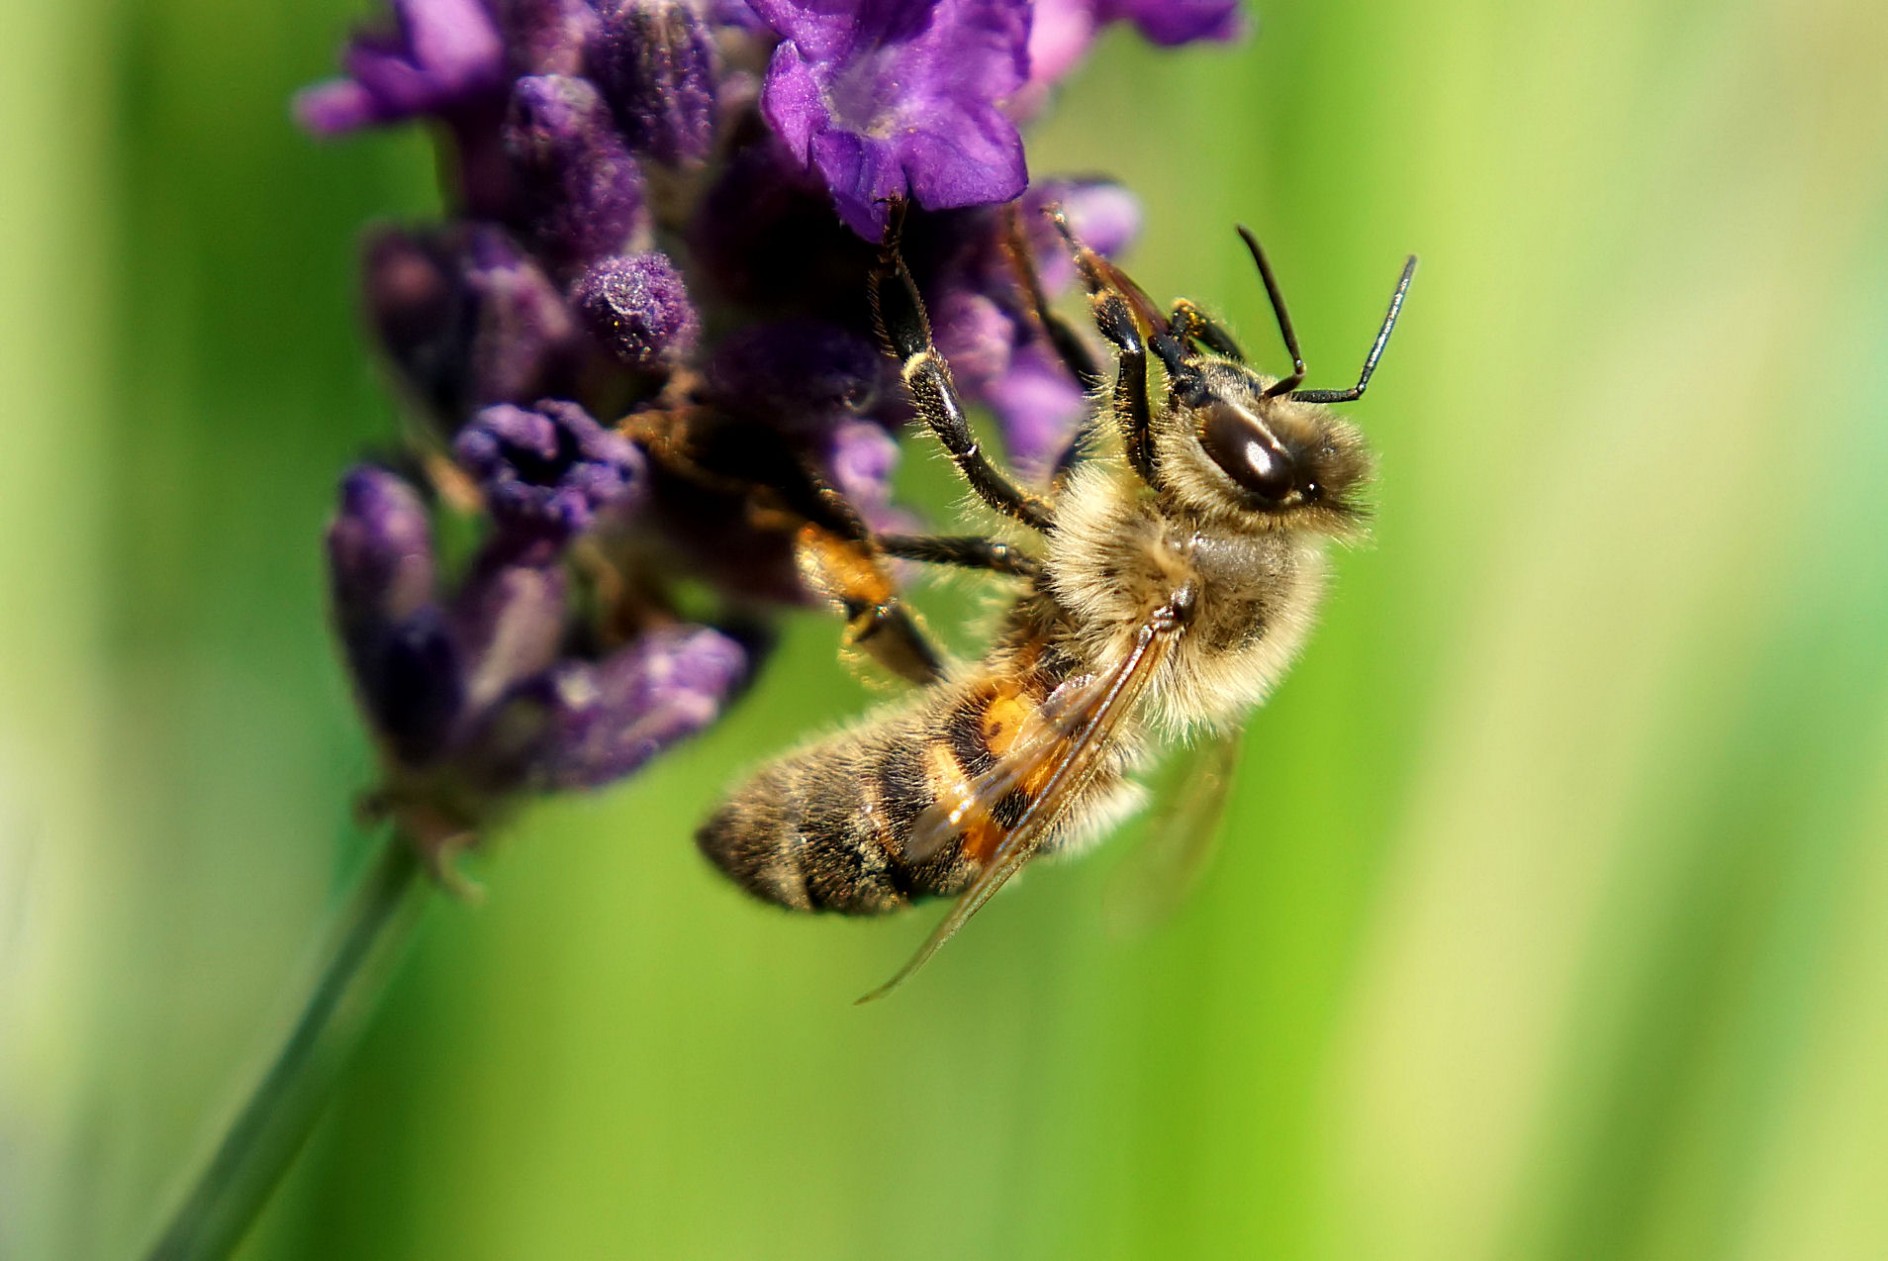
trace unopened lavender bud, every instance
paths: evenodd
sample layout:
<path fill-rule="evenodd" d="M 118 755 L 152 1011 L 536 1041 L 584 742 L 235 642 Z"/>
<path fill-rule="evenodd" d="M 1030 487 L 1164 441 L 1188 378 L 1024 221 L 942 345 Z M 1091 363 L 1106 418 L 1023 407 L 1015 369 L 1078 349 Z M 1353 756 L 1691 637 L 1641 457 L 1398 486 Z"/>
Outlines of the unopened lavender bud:
<path fill-rule="evenodd" d="M 374 635 L 347 644 L 358 696 L 372 726 L 401 764 L 420 768 L 446 751 L 455 725 L 464 711 L 463 662 L 442 609 L 429 604 L 404 621 L 378 629 Z"/>
<path fill-rule="evenodd" d="M 599 425 L 576 403 L 544 400 L 531 409 L 502 404 L 483 409 L 455 440 L 455 456 L 479 485 L 500 536 L 518 551 L 520 560 L 547 559 L 571 539 L 591 527 L 603 510 L 627 507 L 639 496 L 646 480 L 642 455 L 626 438 Z"/>
<path fill-rule="evenodd" d="M 578 76 L 584 72 L 585 49 L 599 27 L 598 13 L 589 0 L 512 0 L 504 7 L 503 22 L 513 64 L 519 73 L 531 75 L 553 74 Z"/>
<path fill-rule="evenodd" d="M 466 241 L 463 272 L 473 305 L 472 339 L 469 348 L 469 406 L 473 407 L 500 402 L 525 402 L 550 394 L 565 393 L 582 355 L 581 336 L 573 313 L 552 281 L 501 229 L 475 224 Z"/>
<path fill-rule="evenodd" d="M 501 401 L 523 402 L 567 390 L 583 351 L 575 320 L 555 286 L 500 228 L 478 223 L 447 232 L 415 233 L 391 227 L 370 234 L 363 253 L 363 287 L 370 320 L 388 360 L 445 431 L 453 433 L 475 407 Z"/>
<path fill-rule="evenodd" d="M 1196 40 L 1228 41 L 1242 34 L 1246 25 L 1241 13 L 1239 0 L 1096 0 L 1098 15 L 1103 21 L 1128 20 L 1134 23 L 1145 37 L 1156 44 L 1174 46 Z"/>
<path fill-rule="evenodd" d="M 601 260 L 587 269 L 572 289 L 571 300 L 586 328 L 617 360 L 645 371 L 679 360 L 694 350 L 701 326 L 681 276 L 669 258 L 660 251 Z"/>
<path fill-rule="evenodd" d="M 504 143 L 517 182 L 523 223 L 546 254 L 562 267 L 622 252 L 648 224 L 641 175 L 596 88 L 585 79 L 562 75 L 535 75 L 517 80 L 504 126 Z"/>
<path fill-rule="evenodd" d="M 356 693 L 375 730 L 402 764 L 420 765 L 440 751 L 463 698 L 459 656 L 442 613 L 433 600 L 435 566 L 428 518 L 415 490 L 392 473 L 367 465 L 352 470 L 342 482 L 340 507 L 328 533 L 330 580 L 335 614 Z"/>
<path fill-rule="evenodd" d="M 712 147 L 717 104 L 715 50 L 706 25 L 688 5 L 671 0 L 604 0 L 602 22 L 590 45 L 588 62 L 591 75 L 610 107 L 630 148 L 671 166 L 706 159 Z"/>
<path fill-rule="evenodd" d="M 1010 461 L 1020 470 L 1032 476 L 1046 471 L 1063 452 L 1089 405 L 1082 387 L 1043 340 L 1035 340 L 1016 348 L 1006 372 L 986 386 L 985 397 L 998 418 Z"/>
<path fill-rule="evenodd" d="M 344 626 L 397 621 L 408 616 L 433 598 L 436 570 L 428 512 L 414 488 L 392 472 L 368 464 L 352 469 L 342 481 L 340 506 L 326 536 L 335 613 Z"/>
<path fill-rule="evenodd" d="M 1017 322 L 985 294 L 955 288 L 941 295 L 933 305 L 932 316 L 935 341 L 967 394 L 980 399 L 987 385 L 1006 370 L 1017 335 Z"/>
<path fill-rule="evenodd" d="M 453 601 L 450 615 L 466 661 L 466 702 L 471 707 L 484 710 L 520 682 L 552 666 L 564 640 L 568 579 L 562 566 L 505 563 L 503 545 L 492 547 L 478 562 Z"/>
<path fill-rule="evenodd" d="M 1077 238 L 1084 244 L 1106 257 L 1113 257 L 1127 248 L 1139 234 L 1142 226 L 1142 209 L 1138 198 L 1124 186 L 1108 179 L 1049 181 L 1046 193 L 1060 204 Z"/>
<path fill-rule="evenodd" d="M 654 630 L 598 663 L 572 663 L 552 671 L 542 687 L 547 718 L 530 777 L 542 788 L 596 788 L 630 774 L 662 750 L 710 725 L 745 678 L 748 656 L 739 642 L 709 627 L 676 626 Z"/>

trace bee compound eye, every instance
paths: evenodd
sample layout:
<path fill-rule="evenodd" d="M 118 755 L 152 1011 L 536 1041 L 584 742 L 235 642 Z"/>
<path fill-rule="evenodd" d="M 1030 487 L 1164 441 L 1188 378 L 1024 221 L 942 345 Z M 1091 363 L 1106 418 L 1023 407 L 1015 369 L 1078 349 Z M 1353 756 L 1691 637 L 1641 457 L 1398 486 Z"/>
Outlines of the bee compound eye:
<path fill-rule="evenodd" d="M 1199 431 L 1202 448 L 1225 473 L 1244 489 L 1270 502 L 1281 501 L 1292 489 L 1296 479 L 1296 467 L 1291 455 L 1254 416 L 1240 408 L 1221 405 L 1210 409 Z"/>

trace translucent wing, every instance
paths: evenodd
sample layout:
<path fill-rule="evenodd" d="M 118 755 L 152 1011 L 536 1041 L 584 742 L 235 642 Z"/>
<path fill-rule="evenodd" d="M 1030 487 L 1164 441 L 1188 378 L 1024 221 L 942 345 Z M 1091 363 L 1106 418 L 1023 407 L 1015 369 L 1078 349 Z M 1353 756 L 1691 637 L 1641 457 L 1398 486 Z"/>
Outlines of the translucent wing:
<path fill-rule="evenodd" d="M 1179 627 L 1163 616 L 1142 627 L 1133 648 L 1116 665 L 1070 692 L 1034 732 L 1021 737 L 1003 759 L 956 800 L 938 802 L 918 818 L 906 850 L 907 861 L 920 861 L 958 835 L 999 828 L 993 814 L 997 803 L 1019 788 L 1029 791 L 1029 803 L 1011 828 L 997 830 L 995 843 L 980 872 L 916 953 L 889 981 L 857 1001 L 866 1003 L 890 993 L 928 961 L 1036 851 L 1041 840 L 1101 761 L 1122 718 L 1130 713 L 1170 647 Z"/>
<path fill-rule="evenodd" d="M 1242 745 L 1243 729 L 1211 737 L 1198 747 L 1180 750 L 1155 790 L 1156 807 L 1147 824 L 1143 841 L 1112 874 L 1104 900 L 1104 920 L 1110 932 L 1123 937 L 1146 931 L 1172 916 L 1193 892 L 1216 853 Z"/>

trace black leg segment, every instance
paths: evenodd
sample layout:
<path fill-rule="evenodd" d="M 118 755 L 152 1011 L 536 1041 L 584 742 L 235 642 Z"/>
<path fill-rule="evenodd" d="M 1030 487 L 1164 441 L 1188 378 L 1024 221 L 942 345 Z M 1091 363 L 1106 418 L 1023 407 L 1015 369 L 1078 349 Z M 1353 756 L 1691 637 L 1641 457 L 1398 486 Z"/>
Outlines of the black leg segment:
<path fill-rule="evenodd" d="M 927 563 L 983 570 L 1031 578 L 1040 577 L 1041 569 L 1035 558 L 1000 540 L 976 536 L 880 535 L 876 542 L 886 555 Z"/>
<path fill-rule="evenodd" d="M 947 363 L 935 346 L 921 296 L 899 251 L 894 237 L 887 241 L 880 266 L 872 274 L 870 293 L 874 316 L 886 348 L 901 362 L 903 379 L 916 410 L 939 438 L 967 483 L 983 502 L 996 511 L 1042 532 L 1053 528 L 1053 516 L 1046 502 L 1020 488 L 988 460 L 972 433 Z"/>
<path fill-rule="evenodd" d="M 1066 218 L 1057 210 L 1052 218 L 1068 245 L 1089 298 L 1094 319 L 1100 333 L 1118 349 L 1119 362 L 1111 400 L 1116 420 L 1121 429 L 1130 464 L 1147 484 L 1157 484 L 1157 462 L 1152 437 L 1152 410 L 1147 394 L 1148 371 L 1147 349 L 1136 314 L 1137 307 L 1147 315 L 1149 327 L 1161 326 L 1149 300 L 1110 264 L 1075 238 Z"/>

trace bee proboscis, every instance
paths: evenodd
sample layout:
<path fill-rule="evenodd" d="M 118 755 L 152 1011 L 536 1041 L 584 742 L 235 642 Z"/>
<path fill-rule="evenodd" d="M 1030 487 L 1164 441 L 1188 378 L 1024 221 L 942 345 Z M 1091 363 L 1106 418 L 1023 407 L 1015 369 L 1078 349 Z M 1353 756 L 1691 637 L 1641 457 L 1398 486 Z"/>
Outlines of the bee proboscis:
<path fill-rule="evenodd" d="M 1138 803 L 1135 779 L 1161 740 L 1233 736 L 1283 673 L 1305 637 L 1323 588 L 1325 543 L 1361 536 L 1371 460 L 1361 434 L 1328 406 L 1362 396 L 1394 326 L 1417 262 L 1409 258 L 1355 386 L 1309 391 L 1295 333 L 1267 259 L 1251 232 L 1239 230 L 1260 273 L 1293 366 L 1278 379 L 1255 371 L 1225 330 L 1184 299 L 1165 314 L 1120 270 L 1080 244 L 1059 214 L 1054 216 L 1082 277 L 1096 326 L 1116 355 L 1107 383 L 1023 269 L 1035 316 L 1078 376 L 1103 398 L 1041 494 L 1022 487 L 988 460 L 975 440 L 894 233 L 873 284 L 874 312 L 913 403 L 982 504 L 1033 536 L 1033 543 L 982 537 L 877 536 L 874 553 L 1003 574 L 1018 587 L 982 660 L 936 671 L 911 697 L 762 767 L 698 830 L 697 843 L 718 867 L 757 897 L 791 908 L 872 915 L 927 897 L 956 895 L 957 902 L 907 965 L 866 999 L 886 994 L 924 963 L 1028 860 L 1096 838 Z M 1165 375 L 1164 401 L 1149 400 L 1150 358 Z"/>

